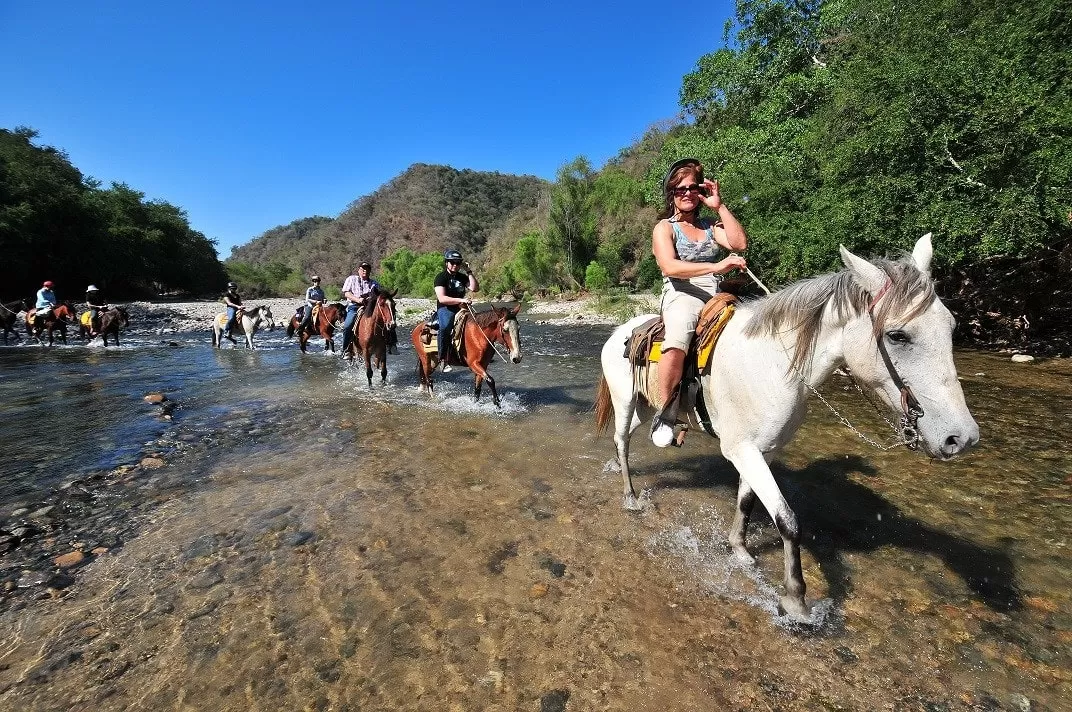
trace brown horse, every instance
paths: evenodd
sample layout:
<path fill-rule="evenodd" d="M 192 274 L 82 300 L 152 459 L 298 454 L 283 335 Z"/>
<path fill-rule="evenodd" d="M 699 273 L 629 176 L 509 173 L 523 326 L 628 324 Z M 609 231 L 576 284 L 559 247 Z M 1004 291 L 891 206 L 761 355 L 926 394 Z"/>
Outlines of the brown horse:
<path fill-rule="evenodd" d="M 115 346 L 119 346 L 119 326 L 129 327 L 129 314 L 124 308 L 114 306 L 100 310 L 98 317 L 99 330 L 94 335 L 102 337 L 104 346 L 108 347 L 108 335 L 113 336 Z M 87 325 L 90 312 L 84 312 L 79 323 L 80 334 L 81 338 L 90 338 L 92 333 Z"/>
<path fill-rule="evenodd" d="M 345 315 L 343 308 L 340 304 L 323 304 L 317 311 L 308 328 L 301 329 L 301 320 L 297 314 L 292 317 L 287 328 L 287 336 L 291 337 L 298 332 L 300 350 L 304 353 L 307 351 L 307 342 L 314 334 L 318 334 L 325 340 L 324 347 L 325 351 L 335 352 L 333 336 L 336 325 L 343 321 Z"/>
<path fill-rule="evenodd" d="M 43 319 L 43 323 L 36 324 L 36 308 L 28 310 L 25 317 L 27 334 L 39 341 L 42 333 L 46 328 L 48 332 L 48 345 L 52 346 L 54 342 L 54 330 L 60 330 L 64 345 L 67 344 L 67 325 L 77 323 L 74 310 L 69 303 L 64 302 L 50 310 L 49 315 Z"/>
<path fill-rule="evenodd" d="M 451 353 L 448 364 L 465 366 L 474 373 L 474 399 L 478 401 L 484 380 L 488 383 L 496 407 L 501 407 L 494 380 L 487 370 L 496 352 L 495 343 L 500 343 L 508 350 L 510 362 L 519 363 L 522 358 L 518 323 L 516 318 L 521 308 L 519 304 L 511 308 L 495 308 L 478 314 L 469 307 L 469 314 L 462 325 L 460 358 Z M 433 382 L 432 376 L 440 360 L 437 350 L 435 335 L 431 333 L 427 324 L 421 323 L 413 330 L 412 339 L 418 359 L 417 369 L 421 390 L 432 394 Z"/>
<path fill-rule="evenodd" d="M 389 347 L 393 347 L 397 342 L 396 327 L 396 316 L 394 298 L 397 291 L 389 291 L 376 287 L 366 297 L 362 313 L 353 326 L 354 333 L 348 347 L 347 358 L 352 362 L 359 352 L 363 355 L 369 387 L 371 390 L 374 360 L 381 373 L 381 384 L 387 384 L 387 364 L 386 357 Z"/>
<path fill-rule="evenodd" d="M 13 334 L 18 341 L 21 338 L 16 330 L 15 325 L 19 313 L 27 310 L 27 306 L 24 300 L 18 300 L 0 304 L 0 327 L 3 331 L 3 340 L 6 345 L 9 333 Z"/>

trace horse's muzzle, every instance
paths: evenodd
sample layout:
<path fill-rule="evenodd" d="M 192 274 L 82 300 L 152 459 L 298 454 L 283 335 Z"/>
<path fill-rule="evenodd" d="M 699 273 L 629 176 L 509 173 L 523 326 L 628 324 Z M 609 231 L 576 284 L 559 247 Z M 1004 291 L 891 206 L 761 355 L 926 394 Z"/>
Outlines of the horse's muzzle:
<path fill-rule="evenodd" d="M 522 355 L 512 356 L 511 359 L 512 363 L 516 364 L 521 362 L 522 358 Z"/>

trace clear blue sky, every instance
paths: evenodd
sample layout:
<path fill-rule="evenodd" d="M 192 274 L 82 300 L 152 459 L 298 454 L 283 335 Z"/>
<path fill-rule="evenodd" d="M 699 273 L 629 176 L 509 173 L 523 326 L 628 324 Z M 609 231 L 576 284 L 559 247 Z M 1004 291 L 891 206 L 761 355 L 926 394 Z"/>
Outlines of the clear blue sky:
<path fill-rule="evenodd" d="M 83 173 L 105 182 L 118 181 L 187 210 L 192 227 L 219 241 L 220 256 L 272 227 L 314 214 L 333 216 L 417 162 L 553 178 L 559 166 L 581 154 L 600 167 L 654 123 L 676 116 L 681 79 L 704 53 L 717 49 L 733 2 L 694 3 L 482 2 L 220 2 L 188 1 L 43 2 L 1 0 L 0 5 L 0 127 L 30 126 L 40 132 L 37 143 L 63 149 Z"/>

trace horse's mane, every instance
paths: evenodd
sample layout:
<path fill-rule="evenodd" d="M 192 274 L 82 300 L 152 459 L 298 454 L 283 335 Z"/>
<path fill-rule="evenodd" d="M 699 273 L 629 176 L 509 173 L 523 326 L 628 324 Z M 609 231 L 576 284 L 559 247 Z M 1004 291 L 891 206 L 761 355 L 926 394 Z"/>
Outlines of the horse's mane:
<path fill-rule="evenodd" d="M 493 306 L 491 309 L 483 312 L 472 312 L 473 317 L 477 324 L 479 324 L 481 328 L 486 328 L 491 326 L 500 319 L 501 315 L 502 309 Z M 506 313 L 510 313 L 508 309 Z"/>
<path fill-rule="evenodd" d="M 390 301 L 393 299 L 390 293 L 386 290 L 382 290 L 378 287 L 374 287 L 367 295 L 372 298 L 366 300 L 363 306 L 363 316 L 367 317 L 372 315 L 378 302 L 379 297 L 381 296 Z"/>
<path fill-rule="evenodd" d="M 854 278 L 852 272 L 845 270 L 799 281 L 771 295 L 754 300 L 755 312 L 743 331 L 746 337 L 770 335 L 785 331 L 796 331 L 796 341 L 790 369 L 800 368 L 814 349 L 825 310 L 828 303 L 835 319 L 843 320 L 867 311 L 872 297 Z M 881 333 L 891 315 L 902 315 L 903 321 L 908 322 L 927 309 L 936 297 L 933 283 L 929 275 L 920 271 L 909 256 L 898 260 L 877 260 L 872 263 L 884 272 L 890 281 L 890 286 L 873 314 L 875 333 Z"/>

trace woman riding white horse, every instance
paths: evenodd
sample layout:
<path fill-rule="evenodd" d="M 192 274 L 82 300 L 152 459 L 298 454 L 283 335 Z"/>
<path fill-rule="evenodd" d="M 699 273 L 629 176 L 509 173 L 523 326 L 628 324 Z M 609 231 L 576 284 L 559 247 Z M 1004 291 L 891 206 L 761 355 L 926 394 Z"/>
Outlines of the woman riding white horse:
<path fill-rule="evenodd" d="M 225 337 L 237 348 L 237 342 L 232 336 L 240 327 L 241 333 L 245 337 L 247 350 L 254 350 L 253 334 L 265 323 L 269 330 L 274 330 L 275 325 L 270 307 L 266 304 L 237 313 L 235 320 L 235 327 L 227 329 L 228 317 L 227 313 L 217 313 L 212 327 L 213 343 L 214 347 L 220 348 Z"/>
<path fill-rule="evenodd" d="M 901 416 L 906 429 L 930 457 L 946 460 L 976 444 L 980 432 L 966 405 L 952 357 L 953 317 L 935 294 L 929 271 L 932 251 L 929 233 L 917 242 L 911 260 L 868 262 L 841 248 L 845 271 L 804 280 L 765 298 L 741 304 L 718 341 L 709 369 L 701 378 L 701 390 L 723 454 L 740 473 L 736 515 L 729 536 L 731 547 L 741 560 L 753 561 L 745 546 L 745 528 L 757 496 L 772 517 L 783 540 L 786 594 L 780 599 L 783 610 L 803 620 L 809 616 L 800 562 L 800 532 L 797 520 L 778 487 L 768 464 L 790 440 L 804 419 L 809 386 L 818 387 L 835 369 L 847 367 L 860 386 Z M 605 428 L 613 407 L 615 444 L 623 478 L 625 508 L 638 509 L 628 464 L 629 442 L 632 431 L 655 413 L 656 393 L 648 394 L 643 378 L 640 393 L 635 392 L 633 367 L 623 353 L 632 330 L 653 317 L 647 314 L 618 327 L 602 349 L 603 374 L 597 400 L 597 428 Z"/>

